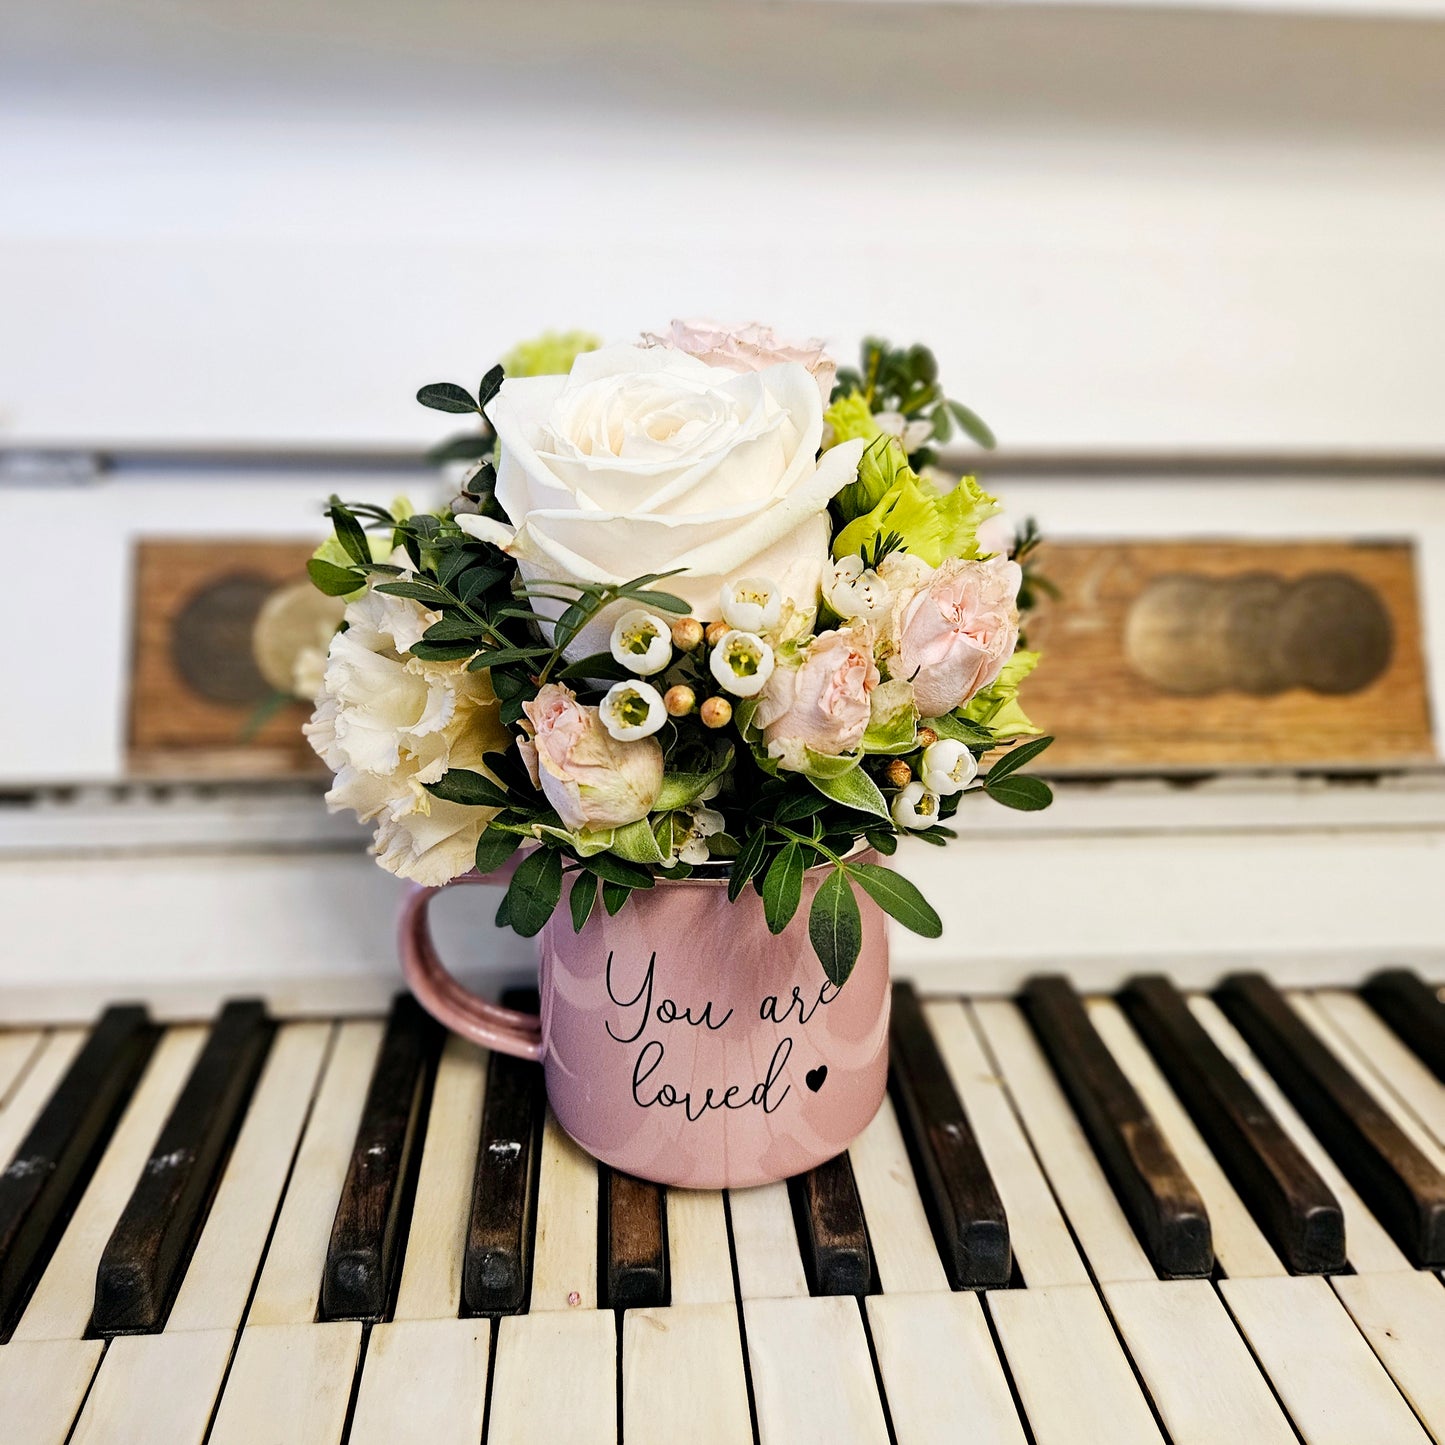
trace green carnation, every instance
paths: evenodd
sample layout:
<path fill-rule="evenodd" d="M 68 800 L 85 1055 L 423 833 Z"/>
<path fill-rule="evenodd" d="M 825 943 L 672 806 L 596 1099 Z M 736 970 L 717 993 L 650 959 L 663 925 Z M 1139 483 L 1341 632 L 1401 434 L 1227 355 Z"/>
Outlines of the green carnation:
<path fill-rule="evenodd" d="M 833 541 L 834 558 L 855 554 L 866 555 L 878 540 L 893 534 L 902 539 L 902 548 L 935 567 L 948 558 L 975 559 L 979 554 L 976 534 L 979 523 L 999 510 L 996 500 L 971 477 L 962 478 L 952 490 L 943 491 L 929 479 L 919 477 L 901 458 L 892 479 L 869 510 L 849 521 Z M 860 465 L 858 487 L 863 487 L 864 466 L 875 448 L 871 448 Z M 839 493 L 840 501 L 849 489 Z"/>
<path fill-rule="evenodd" d="M 534 377 L 569 373 L 578 355 L 598 349 L 602 344 L 601 338 L 584 331 L 576 330 L 563 333 L 547 332 L 533 339 L 519 343 L 501 360 L 507 377 Z"/>

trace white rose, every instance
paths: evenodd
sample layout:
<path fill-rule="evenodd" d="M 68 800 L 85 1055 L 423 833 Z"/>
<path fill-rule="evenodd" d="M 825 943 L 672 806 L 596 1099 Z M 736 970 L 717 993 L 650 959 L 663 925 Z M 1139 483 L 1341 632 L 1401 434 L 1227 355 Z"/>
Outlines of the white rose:
<path fill-rule="evenodd" d="M 616 584 L 645 571 L 687 570 L 664 583 L 705 619 L 716 616 L 721 585 L 740 576 L 768 576 L 799 609 L 815 609 L 829 542 L 828 501 L 855 476 L 863 440 L 844 443 L 817 457 L 823 426 L 820 390 L 804 366 L 789 361 L 744 374 L 711 366 L 673 349 L 619 346 L 579 356 L 569 377 L 509 378 L 486 410 L 498 434 L 496 498 L 517 530 L 508 547 L 526 577 Z M 595 621 L 568 650 L 573 658 L 605 650 L 613 618 Z"/>

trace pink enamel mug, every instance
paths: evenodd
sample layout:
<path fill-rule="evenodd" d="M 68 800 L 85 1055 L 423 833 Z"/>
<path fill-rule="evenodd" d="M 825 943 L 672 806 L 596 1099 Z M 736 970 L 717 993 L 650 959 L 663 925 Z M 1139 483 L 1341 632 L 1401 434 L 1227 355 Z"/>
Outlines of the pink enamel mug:
<path fill-rule="evenodd" d="M 826 876 L 826 867 L 805 874 L 802 907 L 780 935 L 768 932 L 759 896 L 750 888 L 730 904 L 724 878 L 691 877 L 635 891 L 615 917 L 596 907 L 580 933 L 573 931 L 567 906 L 559 907 L 540 934 L 539 1016 L 504 1009 L 465 990 L 443 966 L 432 940 L 426 910 L 438 889 L 412 885 L 403 906 L 399 930 L 403 971 L 416 997 L 444 1026 L 486 1047 L 543 1064 L 548 1102 L 565 1131 L 594 1157 L 631 1175 L 669 1185 L 698 1188 L 747 1187 L 799 1174 L 839 1154 L 869 1123 L 881 1105 L 887 1081 L 890 992 L 885 918 L 875 903 L 861 894 L 862 947 L 852 974 L 841 989 L 828 981 L 809 941 L 807 921 L 812 896 Z M 496 882 L 467 874 L 455 883 Z"/>

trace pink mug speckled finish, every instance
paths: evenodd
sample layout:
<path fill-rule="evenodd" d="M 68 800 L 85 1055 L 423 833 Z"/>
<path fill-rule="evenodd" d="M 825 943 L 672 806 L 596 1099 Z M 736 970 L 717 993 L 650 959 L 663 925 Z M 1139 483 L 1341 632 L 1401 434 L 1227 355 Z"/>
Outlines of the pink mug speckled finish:
<path fill-rule="evenodd" d="M 886 929 L 882 910 L 860 891 L 863 943 L 855 969 L 841 990 L 828 982 L 809 941 L 807 919 L 812 896 L 827 874 L 826 867 L 805 874 L 801 908 L 780 936 L 768 932 L 760 900 L 751 887 L 729 904 L 725 879 L 693 877 L 633 892 L 616 917 L 596 907 L 580 933 L 574 933 L 565 902 L 540 933 L 540 1017 L 501 1008 L 469 993 L 444 969 L 431 939 L 426 910 L 437 889 L 413 886 L 402 909 L 400 944 L 404 974 L 421 1003 L 448 1028 L 484 1046 L 543 1063 L 548 1100 L 563 1129 L 594 1157 L 629 1174 L 669 1185 L 697 1188 L 747 1187 L 799 1174 L 837 1155 L 867 1126 L 879 1108 L 886 1088 L 890 994 Z M 467 875 L 456 882 L 496 881 Z"/>

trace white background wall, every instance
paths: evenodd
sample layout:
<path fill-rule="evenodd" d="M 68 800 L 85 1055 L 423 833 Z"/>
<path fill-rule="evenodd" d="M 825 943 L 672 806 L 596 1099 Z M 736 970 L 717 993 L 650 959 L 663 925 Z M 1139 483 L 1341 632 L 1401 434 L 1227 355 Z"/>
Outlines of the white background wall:
<path fill-rule="evenodd" d="M 936 343 L 951 381 L 1014 447 L 1445 448 L 1445 25 L 1435 21 L 1019 6 L 579 0 L 371 0 L 203 5 L 161 0 L 51 0 L 7 7 L 0 39 L 0 443 L 82 440 L 416 442 L 438 430 L 409 400 L 420 380 L 471 376 L 519 334 L 580 323 L 619 338 L 680 311 L 763 318 L 851 343 L 867 329 Z"/>

